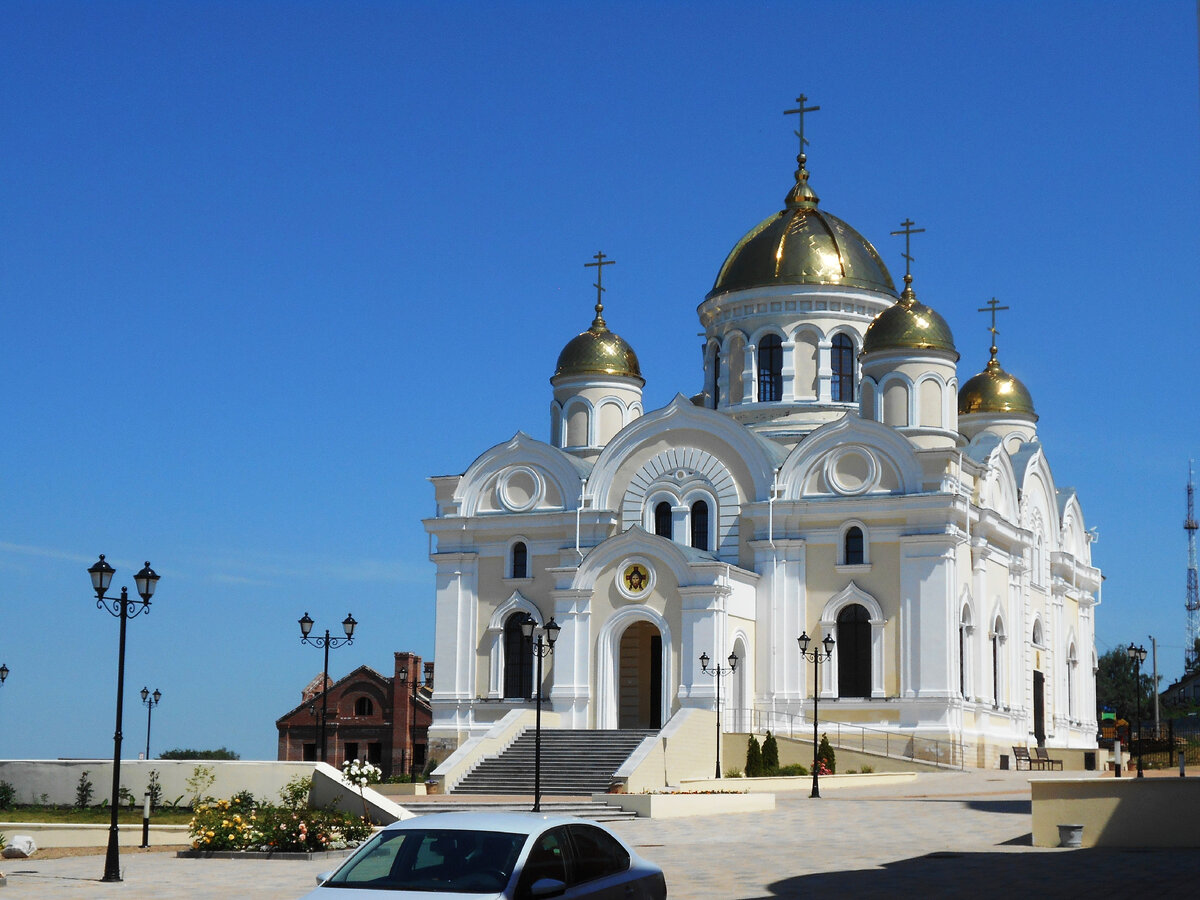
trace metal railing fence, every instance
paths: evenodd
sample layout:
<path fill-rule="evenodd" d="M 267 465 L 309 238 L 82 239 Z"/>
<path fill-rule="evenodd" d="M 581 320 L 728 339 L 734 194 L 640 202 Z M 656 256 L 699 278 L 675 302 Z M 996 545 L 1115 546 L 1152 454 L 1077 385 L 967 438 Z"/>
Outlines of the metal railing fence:
<path fill-rule="evenodd" d="M 936 739 L 849 723 L 818 719 L 818 731 L 820 735 L 826 735 L 834 748 L 860 751 L 893 759 L 917 761 L 949 768 L 963 769 L 965 765 L 964 743 L 948 738 Z M 762 734 L 769 730 L 776 736 L 797 740 L 812 740 L 812 719 L 795 714 L 778 711 L 742 708 L 733 710 L 728 720 L 732 731 Z"/>

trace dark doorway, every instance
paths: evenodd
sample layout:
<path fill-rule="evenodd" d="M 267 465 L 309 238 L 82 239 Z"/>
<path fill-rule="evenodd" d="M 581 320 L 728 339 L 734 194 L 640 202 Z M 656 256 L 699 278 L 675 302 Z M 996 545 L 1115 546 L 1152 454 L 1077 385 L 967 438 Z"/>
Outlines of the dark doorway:
<path fill-rule="evenodd" d="M 620 638 L 618 669 L 619 684 L 618 697 L 618 727 L 632 729 L 661 728 L 663 718 L 662 697 L 663 670 L 662 663 L 662 638 L 657 629 L 649 622 L 637 622 L 627 628 Z"/>
<path fill-rule="evenodd" d="M 1045 747 L 1044 707 L 1044 676 L 1042 672 L 1034 670 L 1033 675 L 1033 714 L 1035 739 L 1038 747 Z"/>
<path fill-rule="evenodd" d="M 842 609 L 837 618 L 835 654 L 838 666 L 838 696 L 848 698 L 869 698 L 871 691 L 871 630 L 869 612 L 860 604 L 853 604 Z"/>
<path fill-rule="evenodd" d="M 504 635 L 504 697 L 508 699 L 531 699 L 533 682 L 532 651 L 532 639 L 524 636 L 521 626 L 526 614 L 518 611 L 509 617 L 505 624 Z"/>

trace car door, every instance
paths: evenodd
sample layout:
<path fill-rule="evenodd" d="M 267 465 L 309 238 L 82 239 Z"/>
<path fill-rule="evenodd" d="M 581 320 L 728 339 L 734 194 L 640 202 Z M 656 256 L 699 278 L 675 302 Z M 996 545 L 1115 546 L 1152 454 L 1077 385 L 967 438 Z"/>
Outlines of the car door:
<path fill-rule="evenodd" d="M 566 825 L 570 841 L 569 887 L 564 897 L 592 900 L 633 900 L 649 895 L 643 893 L 643 886 L 639 884 L 635 873 L 630 871 L 630 855 L 623 845 L 603 829 L 584 823 Z"/>

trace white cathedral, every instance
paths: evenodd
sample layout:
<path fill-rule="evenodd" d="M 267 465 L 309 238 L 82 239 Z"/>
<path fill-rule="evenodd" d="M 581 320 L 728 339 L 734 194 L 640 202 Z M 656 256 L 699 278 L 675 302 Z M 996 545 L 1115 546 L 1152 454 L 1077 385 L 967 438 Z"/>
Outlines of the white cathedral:
<path fill-rule="evenodd" d="M 808 722 L 817 695 L 821 720 L 952 742 L 968 765 L 991 766 L 1013 745 L 1096 747 L 1094 616 L 1101 582 L 1076 492 L 1057 486 L 1041 443 L 1031 394 L 997 359 L 994 300 L 991 359 L 959 388 L 958 353 L 945 319 L 916 298 L 909 273 L 900 294 L 876 249 L 851 226 L 819 207 L 802 154 L 785 205 L 737 241 L 697 310 L 705 341 L 702 391 L 646 413 L 642 405 L 643 380 L 634 348 L 607 327 L 600 299 L 604 256 L 597 253 L 597 313 L 589 328 L 565 344 L 553 373 L 548 442 L 521 433 L 481 454 L 462 475 L 434 477 L 437 515 L 425 521 L 436 566 L 436 661 L 430 753 L 439 757 L 491 728 L 508 710 L 528 708 L 533 691 L 533 648 L 519 627 L 526 617 L 561 628 L 545 667 L 541 694 L 564 727 L 580 729 L 661 728 L 683 708 L 714 709 L 718 685 L 699 660 L 739 661 L 720 686 L 725 730 L 741 732 Z M 832 657 L 815 673 L 797 648 L 800 635 L 834 639 Z"/>

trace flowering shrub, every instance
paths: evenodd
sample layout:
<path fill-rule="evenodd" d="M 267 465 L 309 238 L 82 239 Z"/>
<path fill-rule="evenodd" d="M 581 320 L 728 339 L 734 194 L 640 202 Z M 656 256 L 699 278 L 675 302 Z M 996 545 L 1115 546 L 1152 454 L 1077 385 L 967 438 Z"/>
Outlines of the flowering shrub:
<path fill-rule="evenodd" d="M 371 834 L 371 824 L 341 811 L 288 809 L 271 806 L 246 807 L 228 799 L 197 807 L 189 828 L 189 836 L 192 849 L 205 850 L 304 852 L 342 849 L 355 845 Z"/>
<path fill-rule="evenodd" d="M 343 764 L 342 771 L 343 777 L 350 783 L 361 790 L 370 784 L 379 783 L 382 777 L 382 770 L 370 763 L 354 759 Z"/>

